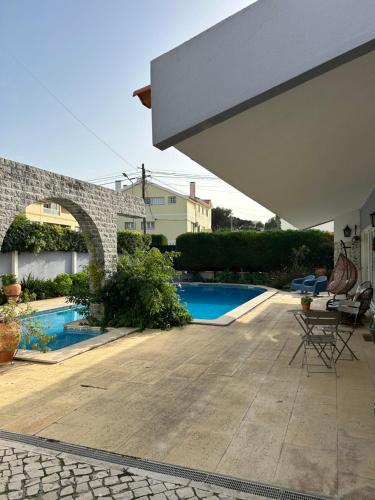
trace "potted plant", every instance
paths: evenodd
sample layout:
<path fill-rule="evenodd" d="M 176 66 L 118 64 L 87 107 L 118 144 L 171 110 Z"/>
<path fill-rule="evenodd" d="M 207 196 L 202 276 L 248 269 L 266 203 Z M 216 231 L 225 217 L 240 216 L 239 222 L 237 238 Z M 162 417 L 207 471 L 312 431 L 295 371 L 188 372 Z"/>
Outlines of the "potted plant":
<path fill-rule="evenodd" d="M 16 275 L 12 274 L 5 274 L 1 276 L 1 277 L 4 294 L 7 298 L 8 300 L 12 299 L 16 301 L 18 300 L 21 293 L 21 286 L 17 281 Z"/>
<path fill-rule="evenodd" d="M 303 311 L 306 312 L 310 311 L 310 306 L 313 301 L 312 297 L 306 295 L 301 298 L 301 303 Z"/>
<path fill-rule="evenodd" d="M 33 315 L 35 311 L 28 305 L 21 309 L 14 299 L 10 299 L 8 303 L 0 306 L 0 363 L 12 361 L 15 354 L 20 345 L 25 348 L 30 346 L 34 349 L 44 351 L 48 350 L 47 345 L 54 337 L 47 334 L 44 325 Z"/>

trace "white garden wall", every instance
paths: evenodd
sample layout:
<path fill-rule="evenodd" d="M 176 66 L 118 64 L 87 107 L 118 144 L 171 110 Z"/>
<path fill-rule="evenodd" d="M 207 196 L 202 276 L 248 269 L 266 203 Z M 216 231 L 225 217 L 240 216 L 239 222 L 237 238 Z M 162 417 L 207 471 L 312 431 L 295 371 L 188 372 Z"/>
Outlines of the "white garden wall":
<path fill-rule="evenodd" d="M 29 253 L 22 253 L 13 252 L 9 253 L 0 253 L 0 274 L 15 273 L 20 281 L 31 273 L 34 277 L 42 279 L 54 279 L 58 274 L 63 273 L 75 274 L 77 272 L 82 271 L 83 267 L 87 265 L 89 261 L 88 253 L 64 252 L 42 252 L 36 255 Z"/>

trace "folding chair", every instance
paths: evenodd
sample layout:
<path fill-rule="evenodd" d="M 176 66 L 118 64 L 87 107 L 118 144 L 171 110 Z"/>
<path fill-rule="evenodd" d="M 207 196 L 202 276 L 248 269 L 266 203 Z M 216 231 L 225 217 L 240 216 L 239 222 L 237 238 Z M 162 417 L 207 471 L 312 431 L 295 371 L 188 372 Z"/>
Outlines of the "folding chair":
<path fill-rule="evenodd" d="M 337 362 L 340 358 L 348 360 L 346 358 L 342 358 L 342 355 L 345 350 L 349 351 L 350 355 L 350 360 L 358 359 L 358 358 L 350 347 L 349 343 L 355 331 L 355 329 L 358 324 L 361 311 L 361 303 L 352 301 L 351 305 L 340 305 L 336 308 L 341 315 L 341 317 L 351 317 L 351 321 L 340 324 L 336 331 L 337 337 L 341 342 L 342 344 L 340 349 L 336 347 L 338 354 L 335 361 Z"/>
<path fill-rule="evenodd" d="M 302 362 L 302 367 L 306 366 L 308 376 L 312 373 L 326 373 L 326 371 L 318 370 L 311 371 L 308 366 L 317 366 L 310 363 L 308 359 L 308 352 L 311 351 L 315 352 L 327 369 L 332 369 L 336 375 L 336 370 L 334 353 L 337 349 L 336 344 L 336 336 L 340 320 L 340 314 L 335 311 L 331 311 L 311 310 L 300 317 L 305 325 L 304 329 L 305 333 L 302 338 L 304 350 Z M 329 349 L 329 355 L 327 352 Z"/>

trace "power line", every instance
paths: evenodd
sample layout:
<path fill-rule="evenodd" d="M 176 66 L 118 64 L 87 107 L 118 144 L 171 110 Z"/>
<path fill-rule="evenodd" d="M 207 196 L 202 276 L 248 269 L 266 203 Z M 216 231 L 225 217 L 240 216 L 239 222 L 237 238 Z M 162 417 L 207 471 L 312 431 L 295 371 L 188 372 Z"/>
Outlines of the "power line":
<path fill-rule="evenodd" d="M 104 181 L 112 179 L 117 180 L 118 178 L 123 176 L 123 172 L 121 171 L 122 172 L 117 172 L 113 174 L 101 177 L 94 178 L 86 180 L 89 182 L 97 182 Z M 130 176 L 135 175 L 139 172 L 129 172 L 128 175 Z"/>
<path fill-rule="evenodd" d="M 266 217 L 266 215 L 259 211 L 252 208 L 251 209 L 245 209 L 242 204 L 241 206 L 231 203 L 231 205 L 237 212 L 241 212 L 247 216 L 248 210 L 251 210 L 253 216 L 257 216 Z M 185 185 L 173 183 L 167 183 L 164 181 L 153 175 L 152 174 L 152 179 L 155 180 L 164 187 L 171 190 L 176 191 L 176 187 L 186 187 Z M 214 192 L 215 193 L 227 193 L 229 190 L 221 190 L 213 187 L 211 188 L 205 186 L 205 190 Z M 114 180 L 110 182 L 102 183 L 99 185 L 108 185 L 113 184 Z M 232 191 L 237 191 L 234 187 Z M 147 189 L 148 191 L 148 186 Z"/>
<path fill-rule="evenodd" d="M 254 210 L 253 208 L 246 209 L 243 205 L 238 205 L 231 203 L 231 206 L 236 213 L 242 213 L 244 217 L 249 217 L 249 213 L 251 210 L 251 217 L 260 217 L 265 218 L 269 216 L 258 210 Z M 186 189 L 186 184 L 182 184 L 173 182 L 168 183 L 163 180 L 159 178 L 159 175 L 154 175 L 156 171 L 152 171 L 151 179 L 156 181 L 163 187 L 169 189 L 173 191 L 179 191 L 178 187 L 185 187 Z M 205 183 L 204 189 L 215 193 L 228 193 L 228 191 L 237 192 L 241 192 L 229 185 L 227 189 L 219 189 L 211 185 L 207 186 Z M 101 183 L 101 185 L 106 185 L 113 184 L 115 177 L 113 181 L 104 183 Z M 150 206 L 150 214 L 152 218 L 156 219 L 152 211 L 152 209 Z M 146 189 L 149 195 L 149 187 L 147 184 Z M 221 181 L 221 179 L 217 178 L 218 181 L 225 183 L 225 181 Z M 182 193 L 180 193 L 184 196 L 189 196 Z M 186 174 L 181 174 L 182 177 Z M 195 178 L 197 177 L 190 174 Z"/>
<path fill-rule="evenodd" d="M 67 113 L 83 127 L 103 145 L 108 149 L 115 155 L 124 162 L 133 168 L 137 168 L 125 158 L 117 151 L 106 141 L 101 137 L 88 125 L 71 110 L 50 88 L 34 73 L 28 68 L 24 62 L 17 57 L 8 49 L 8 52 L 13 59 L 51 96 Z"/>
<path fill-rule="evenodd" d="M 226 193 L 227 192 L 231 189 L 232 190 L 235 192 L 239 192 L 238 191 L 237 189 L 230 186 L 229 187 L 228 189 L 219 189 L 214 186 L 211 185 L 211 186 L 204 185 L 204 189 L 210 191 Z M 182 184 L 173 182 L 170 182 L 170 185 L 181 187 L 186 187 L 186 184 Z M 165 182 L 160 179 L 158 174 L 157 176 L 153 175 L 153 178 L 159 182 L 165 184 Z"/>

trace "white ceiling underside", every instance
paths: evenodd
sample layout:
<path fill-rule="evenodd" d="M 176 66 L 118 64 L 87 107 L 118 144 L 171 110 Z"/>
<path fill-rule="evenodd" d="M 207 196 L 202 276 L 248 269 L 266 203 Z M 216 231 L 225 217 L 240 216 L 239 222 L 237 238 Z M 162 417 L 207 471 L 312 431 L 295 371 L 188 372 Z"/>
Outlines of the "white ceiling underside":
<path fill-rule="evenodd" d="M 375 186 L 375 53 L 371 52 L 282 94 L 207 129 L 175 145 L 179 150 L 247 195 L 295 226 L 301 228 L 310 227 L 333 219 L 339 215 L 361 207 Z"/>

